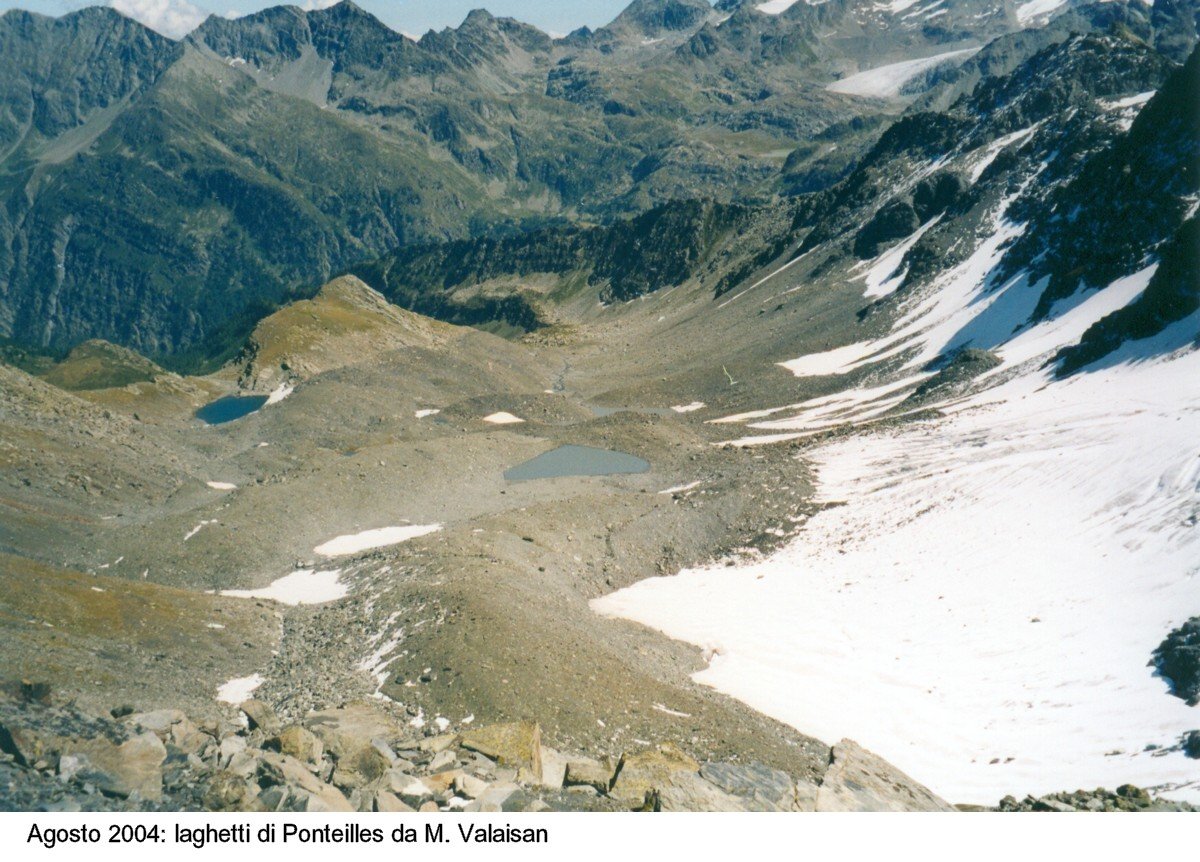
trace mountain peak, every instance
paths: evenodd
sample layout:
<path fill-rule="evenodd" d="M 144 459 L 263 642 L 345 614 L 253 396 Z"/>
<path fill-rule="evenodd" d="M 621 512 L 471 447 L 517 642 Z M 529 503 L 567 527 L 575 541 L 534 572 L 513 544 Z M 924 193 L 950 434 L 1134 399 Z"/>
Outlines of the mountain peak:
<path fill-rule="evenodd" d="M 625 31 L 648 37 L 655 37 L 664 33 L 686 31 L 698 27 L 712 14 L 713 8 L 707 0 L 634 0 L 604 29 L 612 32 Z"/>

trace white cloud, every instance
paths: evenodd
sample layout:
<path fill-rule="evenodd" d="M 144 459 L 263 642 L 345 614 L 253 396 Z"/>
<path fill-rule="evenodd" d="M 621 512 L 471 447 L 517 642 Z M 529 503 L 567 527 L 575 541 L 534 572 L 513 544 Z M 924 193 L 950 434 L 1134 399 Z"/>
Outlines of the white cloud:
<path fill-rule="evenodd" d="M 297 5 L 305 11 L 315 11 L 325 9 L 336 5 L 342 0 L 308 0 Z"/>
<path fill-rule="evenodd" d="M 181 38 L 189 33 L 206 19 L 208 12 L 185 0 L 110 0 L 109 4 L 118 11 L 171 38 Z"/>

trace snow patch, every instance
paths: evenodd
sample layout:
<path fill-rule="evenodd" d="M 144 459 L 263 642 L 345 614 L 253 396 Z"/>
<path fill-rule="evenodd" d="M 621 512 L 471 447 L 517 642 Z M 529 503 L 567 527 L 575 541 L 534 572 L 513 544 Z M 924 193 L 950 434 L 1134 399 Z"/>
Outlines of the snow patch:
<path fill-rule="evenodd" d="M 250 676 L 232 679 L 217 688 L 216 699 L 221 702 L 235 705 L 239 705 L 250 699 L 256 690 L 265 682 L 265 678 L 257 673 Z"/>
<path fill-rule="evenodd" d="M 702 484 L 702 480 L 697 480 L 689 483 L 671 487 L 658 492 L 659 495 L 668 495 L 685 492 L 694 489 Z"/>
<path fill-rule="evenodd" d="M 703 402 L 695 401 L 684 405 L 672 406 L 671 408 L 674 412 L 683 414 L 700 410 L 707 405 Z"/>
<path fill-rule="evenodd" d="M 768 2 L 757 4 L 756 9 L 760 12 L 770 15 L 779 15 L 795 4 L 799 0 L 768 0 Z"/>
<path fill-rule="evenodd" d="M 1028 26 L 1033 23 L 1043 23 L 1048 20 L 1051 14 L 1065 5 L 1068 0 L 1031 0 L 1017 7 L 1016 14 L 1019 23 L 1023 26 Z"/>
<path fill-rule="evenodd" d="M 294 386 L 287 383 L 283 383 L 270 393 L 267 400 L 266 405 L 272 405 L 281 402 L 294 392 Z"/>
<path fill-rule="evenodd" d="M 344 598 L 349 592 L 348 586 L 340 582 L 340 570 L 317 571 L 306 569 L 301 569 L 274 581 L 267 587 L 256 590 L 222 590 L 219 595 L 250 599 L 268 599 L 291 606 L 323 604 Z"/>
<path fill-rule="evenodd" d="M 350 555 L 367 550 L 393 545 L 442 530 L 442 524 L 430 524 L 387 527 L 339 536 L 314 548 L 314 553 L 327 557 Z"/>
<path fill-rule="evenodd" d="M 904 257 L 926 232 L 941 220 L 940 214 L 923 224 L 909 237 L 883 253 L 874 260 L 863 277 L 866 285 L 864 296 L 870 298 L 881 298 L 889 295 L 901 286 L 908 269 L 901 270 L 900 266 Z"/>
<path fill-rule="evenodd" d="M 819 353 L 805 355 L 796 359 L 777 363 L 797 377 L 833 375 L 847 373 L 859 362 L 876 349 L 872 342 L 861 342 Z M 757 411 L 740 415 L 751 418 L 759 415 Z M 735 421 L 740 417 L 728 417 Z"/>
<path fill-rule="evenodd" d="M 903 361 L 890 378 L 795 404 L 724 417 L 769 432 L 730 442 L 744 446 L 802 438 L 834 425 L 858 424 L 859 434 L 821 443 L 804 453 L 817 472 L 820 500 L 842 504 L 814 515 L 781 551 L 732 567 L 716 564 L 646 581 L 592 602 L 596 612 L 635 620 L 703 648 L 711 663 L 695 677 L 819 739 L 854 738 L 949 799 L 992 805 L 1003 796 L 1130 783 L 1200 801 L 1200 775 L 1180 751 L 1164 751 L 1196 724 L 1192 711 L 1146 665 L 1164 634 L 1200 610 L 1200 533 L 1193 525 L 1200 503 L 1200 350 L 1192 349 L 1200 313 L 1173 325 L 1156 338 L 1129 342 L 1106 360 L 1063 381 L 1044 362 L 1098 320 L 1138 299 L 1156 271 L 1150 265 L 1101 289 L 1084 289 L 1055 304 L 1044 321 L 1028 322 L 1045 285 L 1020 271 L 1001 281 L 995 274 L 1005 248 L 1026 229 L 1006 216 L 1007 199 L 992 214 L 992 227 L 970 256 L 907 298 L 889 335 L 784 363 L 798 374 L 843 374 L 889 358 Z M 943 418 L 872 430 L 868 423 L 901 404 L 939 361 L 966 345 L 997 351 L 1002 365 L 977 380 L 981 391 L 935 404 Z"/>
<path fill-rule="evenodd" d="M 1003 150 L 1014 144 L 1019 142 L 1023 144 L 1042 125 L 1040 123 L 1014 132 L 999 138 L 982 148 L 984 152 L 972 163 L 970 171 L 970 181 L 973 185 L 994 161 Z"/>
<path fill-rule="evenodd" d="M 1170 746 L 1196 723 L 1193 713 L 1146 666 L 1151 652 L 1171 628 L 1200 609 L 1196 580 L 1200 535 L 1187 522 L 1200 504 L 1200 397 L 1193 383 L 1200 371 L 1200 352 L 1192 351 L 1167 361 L 1142 361 L 1051 383 L 1047 372 L 1025 375 L 952 409 L 949 419 L 825 445 L 807 454 L 817 465 L 822 498 L 846 504 L 813 517 L 791 545 L 760 562 L 733 568 L 713 566 L 648 580 L 592 603 L 597 612 L 635 620 L 697 645 L 720 644 L 720 651 L 696 678 L 818 738 L 852 737 L 954 801 L 994 804 L 1004 794 L 1045 793 L 1069 787 L 1175 785 L 1176 795 L 1200 799 L 1196 767 L 1179 752 L 1153 756 L 1146 745 Z"/>
<path fill-rule="evenodd" d="M 226 491 L 236 490 L 238 486 L 232 483 L 216 481 L 209 481 L 205 483 L 210 489 Z"/>
<path fill-rule="evenodd" d="M 493 424 L 501 425 L 522 423 L 526 421 L 508 412 L 500 411 L 484 417 L 483 421 Z"/>
<path fill-rule="evenodd" d="M 893 98 L 899 96 L 904 85 L 918 76 L 943 64 L 958 60 L 964 60 L 977 52 L 979 48 L 970 48 L 938 54 L 928 57 L 904 61 L 870 69 L 845 77 L 826 86 L 826 90 L 843 94 L 879 98 Z"/>
<path fill-rule="evenodd" d="M 201 531 L 204 527 L 219 522 L 215 519 L 208 520 L 203 520 L 196 526 L 189 531 L 184 537 L 183 541 L 185 542 L 189 540 Z"/>
<path fill-rule="evenodd" d="M 439 414 L 442 410 L 429 408 L 430 409 L 422 409 L 415 411 L 415 417 L 419 419 Z"/>

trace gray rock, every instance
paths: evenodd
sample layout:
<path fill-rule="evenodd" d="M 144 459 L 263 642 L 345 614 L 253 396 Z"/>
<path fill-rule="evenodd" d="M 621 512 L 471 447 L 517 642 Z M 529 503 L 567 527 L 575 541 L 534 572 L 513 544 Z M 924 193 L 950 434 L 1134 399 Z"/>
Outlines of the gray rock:
<path fill-rule="evenodd" d="M 259 771 L 259 760 L 253 752 L 246 750 L 239 750 L 234 753 L 225 764 L 225 769 L 230 772 L 249 779 Z"/>
<path fill-rule="evenodd" d="M 745 764 L 708 762 L 701 766 L 700 776 L 726 793 L 740 798 L 746 810 L 762 811 L 793 811 L 800 810 L 797 800 L 795 782 L 787 773 L 756 763 Z"/>
<path fill-rule="evenodd" d="M 124 720 L 129 724 L 154 733 L 161 739 L 166 739 L 174 725 L 187 721 L 186 715 L 178 709 L 161 709 L 156 711 L 130 714 Z"/>
<path fill-rule="evenodd" d="M 163 762 L 168 754 L 157 734 L 144 732 L 117 746 L 102 737 L 76 742 L 74 749 L 63 754 L 83 755 L 88 760 L 88 766 L 77 773 L 76 780 L 90 783 L 107 795 L 126 797 L 136 794 L 141 799 L 157 801 L 162 798 Z"/>
<path fill-rule="evenodd" d="M 542 767 L 539 785 L 549 789 L 557 789 L 563 786 L 567 764 L 567 759 L 556 750 L 547 746 L 542 746 Z"/>
<path fill-rule="evenodd" d="M 566 763 L 563 776 L 562 785 L 567 787 L 582 786 L 589 786 L 595 788 L 600 794 L 608 794 L 615 770 L 611 762 L 603 763 L 599 761 L 588 759 L 572 759 Z"/>
<path fill-rule="evenodd" d="M 702 778 L 699 774 L 678 772 L 673 774 L 670 781 L 657 791 L 657 810 L 668 811 L 700 812 L 741 811 L 748 810 L 740 798 L 727 793 Z"/>
<path fill-rule="evenodd" d="M 382 813 L 408 813 L 415 812 L 416 809 L 406 804 L 398 797 L 389 791 L 381 790 L 374 795 L 373 804 L 373 810 Z"/>
<path fill-rule="evenodd" d="M 391 768 L 391 762 L 373 746 L 368 745 L 339 760 L 332 776 L 333 784 L 346 791 L 360 788 L 373 783 L 384 777 Z"/>
<path fill-rule="evenodd" d="M 368 745 L 377 739 L 390 740 L 403 738 L 404 730 L 399 723 L 373 704 L 357 701 L 340 708 L 312 713 L 304 719 L 305 726 L 324 742 L 326 750 L 335 758 L 339 759 Z"/>
<path fill-rule="evenodd" d="M 949 804 L 887 762 L 850 740 L 842 740 L 831 750 L 831 761 L 817 791 L 816 811 L 956 811 Z"/>
<path fill-rule="evenodd" d="M 403 776 L 393 773 L 391 777 L 390 789 L 405 803 L 414 807 L 419 807 L 433 798 L 434 792 L 422 779 L 410 776 Z"/>
<path fill-rule="evenodd" d="M 240 736 L 228 736 L 221 740 L 218 747 L 219 761 L 221 766 L 227 766 L 234 755 L 245 751 L 247 747 L 247 742 L 245 738 Z"/>
<path fill-rule="evenodd" d="M 269 747 L 306 763 L 317 763 L 321 760 L 324 748 L 323 744 L 319 738 L 309 730 L 298 725 L 292 725 L 285 728 L 269 742 Z"/>
<path fill-rule="evenodd" d="M 454 789 L 458 795 L 471 799 L 476 799 L 480 797 L 488 790 L 489 786 L 488 782 L 467 774 L 462 774 L 456 778 L 454 785 Z"/>
<path fill-rule="evenodd" d="M 511 796 L 519 791 L 520 787 L 515 783 L 493 784 L 475 800 L 479 812 L 499 812 L 504 810 L 503 805 Z"/>
<path fill-rule="evenodd" d="M 282 729 L 281 725 L 273 709 L 264 702 L 256 700 L 250 700 L 240 704 L 240 709 L 249 719 L 252 729 L 256 728 L 260 729 L 269 736 L 278 735 Z"/>

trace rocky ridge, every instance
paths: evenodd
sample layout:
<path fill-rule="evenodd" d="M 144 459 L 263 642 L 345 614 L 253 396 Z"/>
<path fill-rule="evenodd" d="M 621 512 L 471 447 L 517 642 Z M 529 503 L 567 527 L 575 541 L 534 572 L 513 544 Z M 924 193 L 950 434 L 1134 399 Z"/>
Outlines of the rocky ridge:
<path fill-rule="evenodd" d="M 47 686 L 24 682 L 0 702 L 0 807 L 9 810 L 140 810 L 438 812 L 631 810 L 644 811 L 951 811 L 951 806 L 850 740 L 834 745 L 825 775 L 814 783 L 756 763 L 698 762 L 673 742 L 645 745 L 613 759 L 560 752 L 544 743 L 538 723 L 527 721 L 476 727 L 467 719 L 457 727 L 429 724 L 422 730 L 382 702 L 359 701 L 307 714 L 300 722 L 284 723 L 268 703 L 251 699 L 223 718 L 194 721 L 180 710 L 167 708 L 139 713 L 120 706 L 105 717 L 88 715 L 70 704 L 52 704 Z"/>

